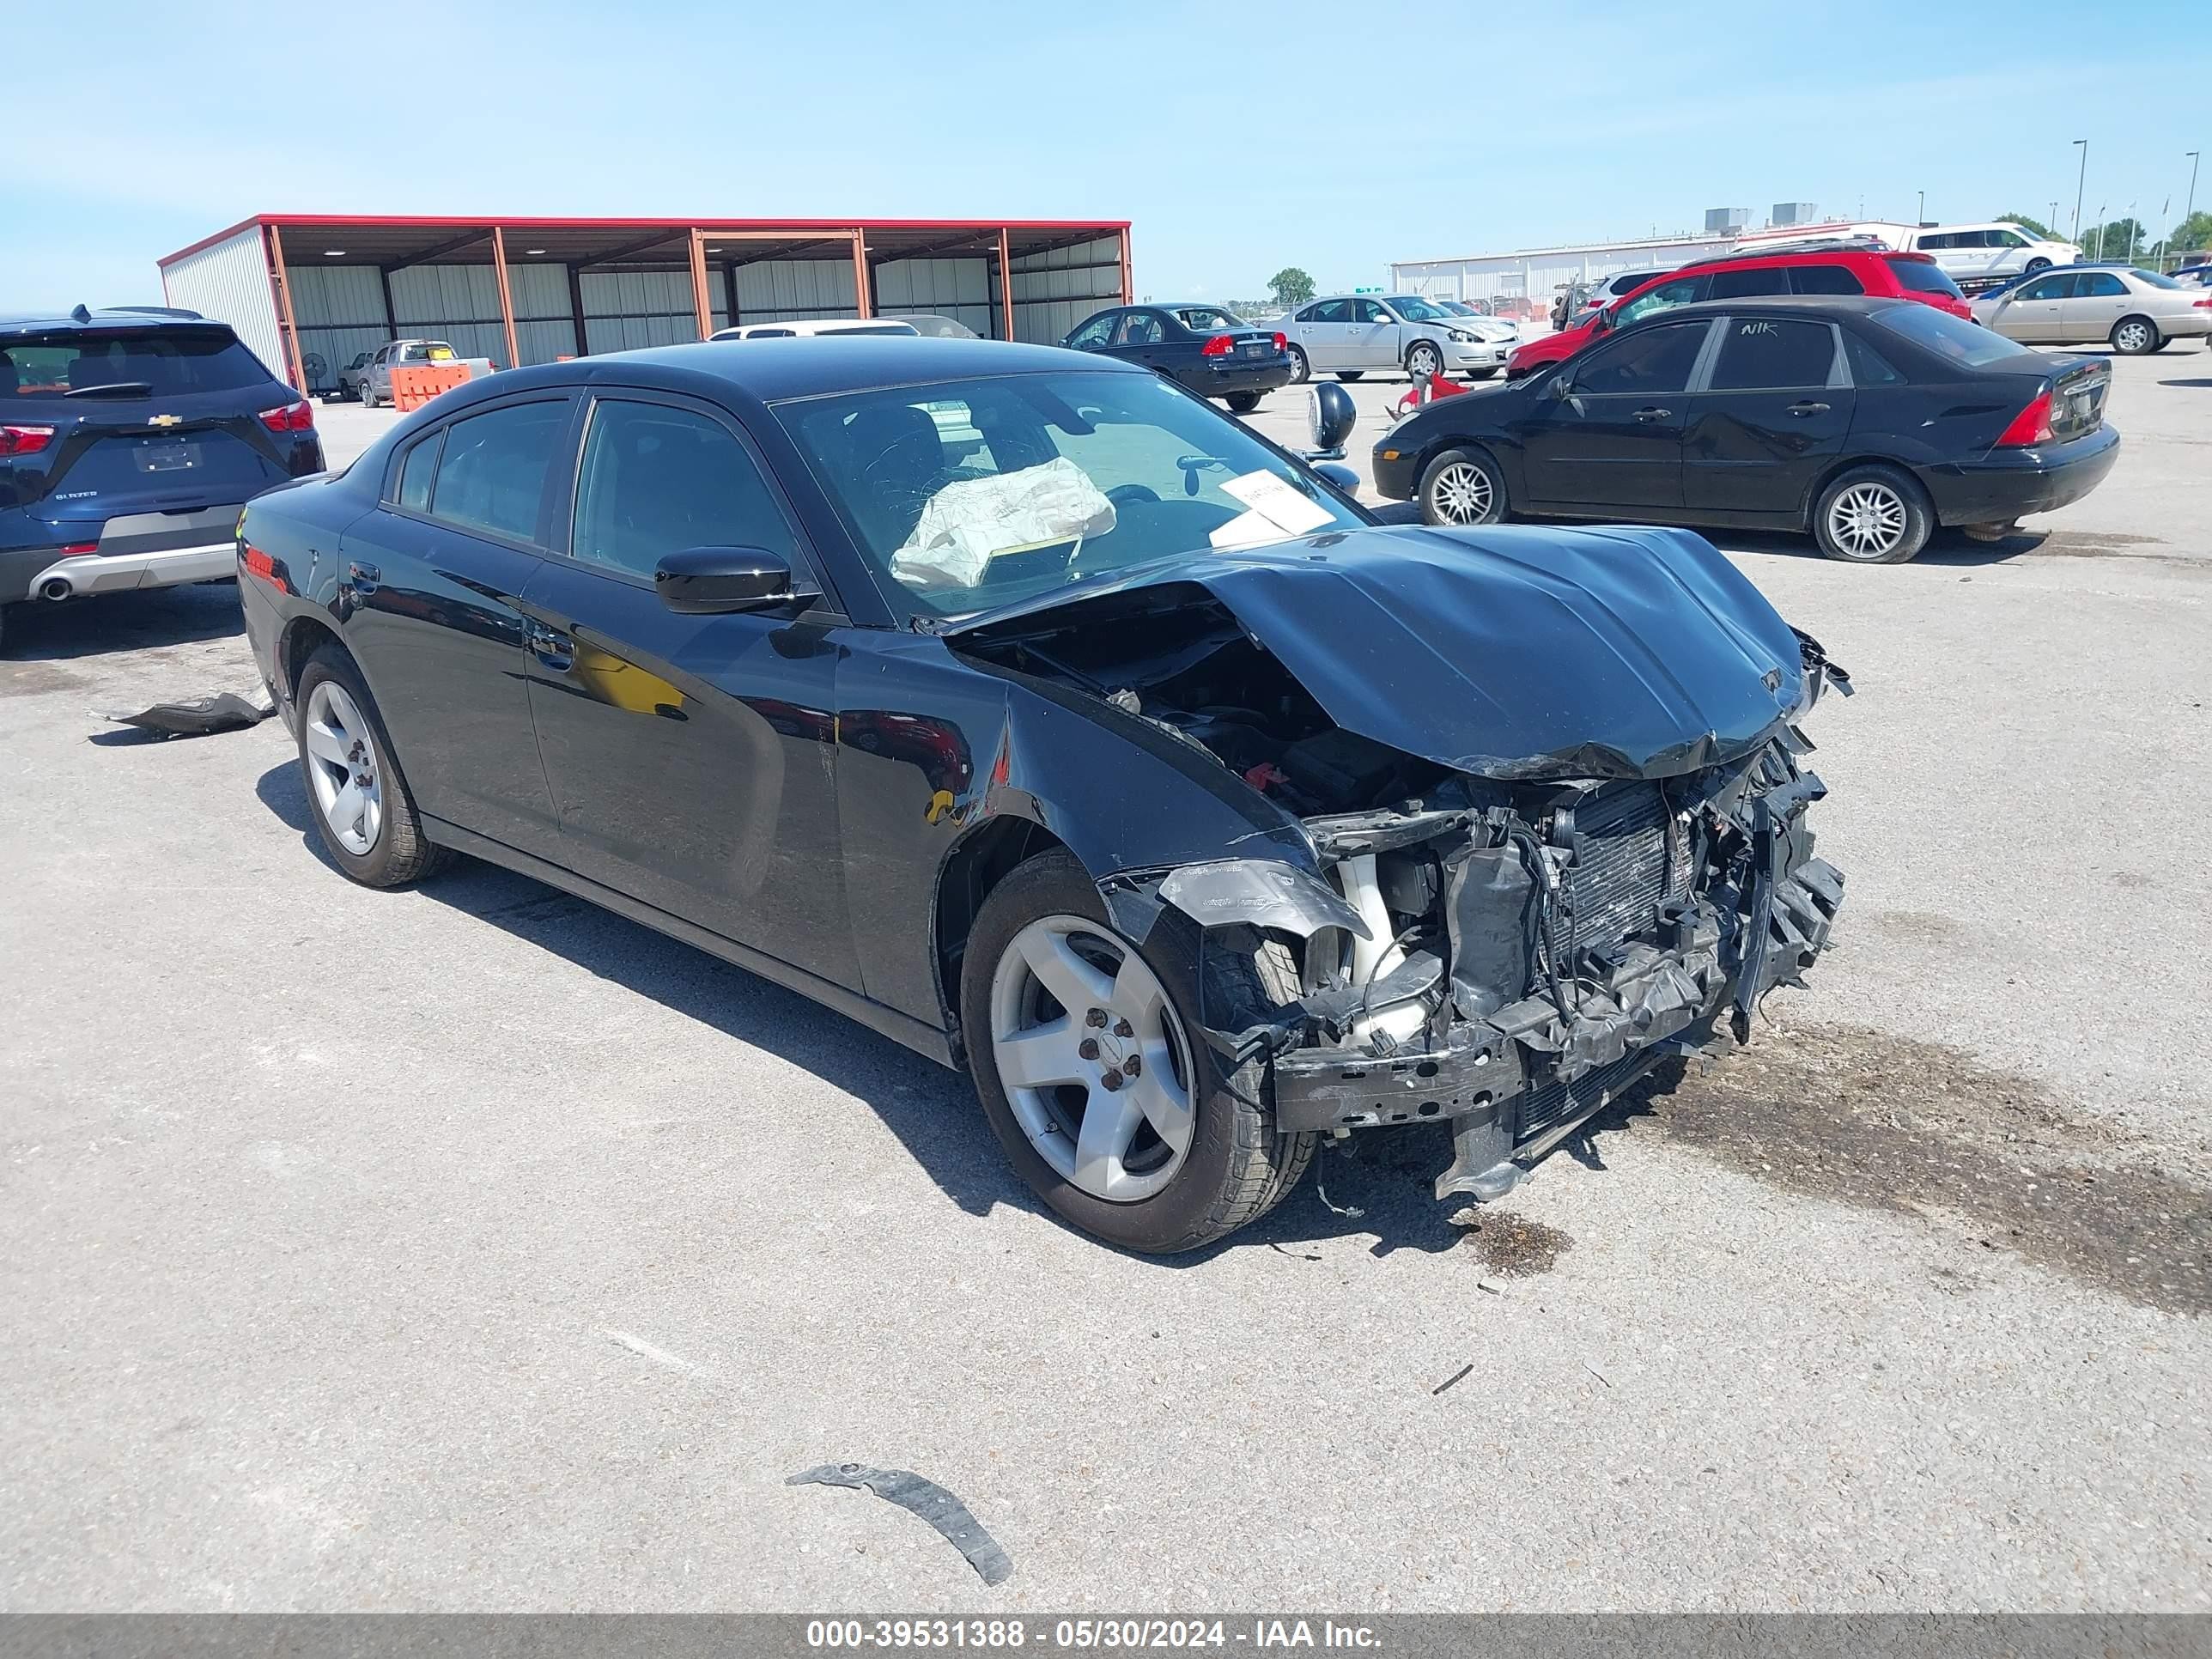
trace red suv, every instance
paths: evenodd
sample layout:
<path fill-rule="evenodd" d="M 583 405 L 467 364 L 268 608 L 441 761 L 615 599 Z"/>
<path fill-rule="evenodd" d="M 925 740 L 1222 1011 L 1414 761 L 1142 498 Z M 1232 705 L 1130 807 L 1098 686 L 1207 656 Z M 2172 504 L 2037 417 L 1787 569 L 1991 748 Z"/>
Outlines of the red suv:
<path fill-rule="evenodd" d="M 1711 300 L 1761 297 L 1784 294 L 1865 295 L 1921 300 L 1971 322 L 1972 314 L 1957 283 L 1927 254 L 1893 251 L 1871 242 L 1741 252 L 1696 261 L 1650 281 L 1577 323 L 1518 347 L 1507 359 L 1507 376 L 1516 377 L 1565 360 L 1595 338 L 1662 309 Z"/>

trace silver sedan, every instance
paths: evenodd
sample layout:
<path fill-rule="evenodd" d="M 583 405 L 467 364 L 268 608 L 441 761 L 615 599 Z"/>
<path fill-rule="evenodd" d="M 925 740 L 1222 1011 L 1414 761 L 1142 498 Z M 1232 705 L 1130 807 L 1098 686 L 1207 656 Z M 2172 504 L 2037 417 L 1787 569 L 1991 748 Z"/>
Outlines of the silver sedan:
<path fill-rule="evenodd" d="M 2075 265 L 2049 271 L 1985 295 L 1972 301 L 1972 314 L 1978 322 L 2010 339 L 2030 344 L 2076 344 L 2109 343 L 2119 354 L 2136 355 L 2154 351 L 2174 339 L 2203 337 L 2212 331 L 2212 296 L 2156 272 L 2121 265 Z"/>

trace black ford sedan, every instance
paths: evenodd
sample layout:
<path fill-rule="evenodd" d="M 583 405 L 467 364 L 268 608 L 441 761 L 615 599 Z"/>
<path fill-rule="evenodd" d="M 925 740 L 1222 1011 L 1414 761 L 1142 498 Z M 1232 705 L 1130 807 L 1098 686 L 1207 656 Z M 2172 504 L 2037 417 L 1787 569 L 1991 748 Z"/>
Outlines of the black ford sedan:
<path fill-rule="evenodd" d="M 1157 375 L 1071 352 L 1000 343 L 835 339 L 684 346 L 512 371 L 455 389 L 403 421 L 347 471 L 259 496 L 240 525 L 240 595 L 254 653 L 292 731 L 319 837 L 339 870 L 377 888 L 428 878 L 456 851 L 530 874 L 802 992 L 944 1064 L 966 1067 L 1013 1166 L 1061 1217 L 1119 1246 L 1168 1252 L 1217 1239 L 1284 1198 L 1324 1136 L 1434 1119 L 1455 1137 L 1437 1190 L 1492 1199 L 1668 1046 L 1747 1024 L 1758 997 L 1818 958 L 1842 893 L 1805 824 L 1820 793 L 1796 726 L 1835 669 L 1708 545 L 1684 532 L 1384 528 L 1303 465 Z"/>
<path fill-rule="evenodd" d="M 1200 396 L 1222 399 L 1233 411 L 1248 412 L 1256 407 L 1265 394 L 1291 382 L 1296 370 L 1283 332 L 1246 325 L 1217 307 L 1197 303 L 1123 307 L 1095 314 L 1070 333 L 1063 343 L 1070 349 L 1095 352 L 1158 372 Z"/>
<path fill-rule="evenodd" d="M 1382 495 L 1419 501 L 1429 524 L 1480 525 L 1520 514 L 1810 532 L 1828 556 L 1863 563 L 1901 563 L 1918 554 L 1936 525 L 1998 532 L 2024 515 L 2061 507 L 2093 490 L 2116 461 L 2119 435 L 2102 421 L 2112 370 L 2102 360 L 2040 354 L 1916 301 L 1821 297 L 1724 301 L 1662 311 L 1522 382 L 1440 401 L 1409 417 L 1375 446 L 1374 477 Z"/>

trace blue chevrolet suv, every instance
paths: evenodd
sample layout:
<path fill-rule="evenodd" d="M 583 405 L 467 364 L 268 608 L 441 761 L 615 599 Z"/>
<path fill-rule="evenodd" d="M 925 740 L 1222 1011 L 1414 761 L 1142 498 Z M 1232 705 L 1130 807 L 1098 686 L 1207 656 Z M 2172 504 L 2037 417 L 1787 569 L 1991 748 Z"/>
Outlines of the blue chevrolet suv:
<path fill-rule="evenodd" d="M 265 489 L 325 468 L 310 404 L 270 372 L 227 326 L 187 311 L 149 308 L 78 309 L 64 318 L 0 318 L 0 636 L 11 605 L 226 578 L 236 574 L 235 527 L 244 503 Z"/>

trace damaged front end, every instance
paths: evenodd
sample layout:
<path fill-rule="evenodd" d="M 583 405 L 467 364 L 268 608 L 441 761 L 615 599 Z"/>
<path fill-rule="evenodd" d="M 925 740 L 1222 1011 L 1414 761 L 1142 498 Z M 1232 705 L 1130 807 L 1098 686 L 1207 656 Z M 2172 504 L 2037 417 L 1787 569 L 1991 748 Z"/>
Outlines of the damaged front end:
<path fill-rule="evenodd" d="M 1100 624 L 1006 629 L 963 646 L 1007 670 L 1073 684 L 1202 752 L 1295 817 L 1313 852 L 1310 868 L 1256 847 L 1252 856 L 1106 873 L 1099 885 L 1121 931 L 1143 941 L 1170 911 L 1197 930 L 1200 952 L 1285 947 L 1297 966 L 1299 994 L 1277 1006 L 1220 1006 L 1238 977 L 1200 972 L 1206 1039 L 1231 1063 L 1264 1062 L 1279 1130 L 1331 1133 L 1428 1121 L 1450 1121 L 1455 1152 L 1435 1192 L 1488 1200 L 1510 1191 L 1533 1162 L 1669 1053 L 1711 1042 L 1720 1027 L 1747 1041 L 1759 1000 L 1777 984 L 1796 985 L 1827 945 L 1843 895 L 1843 876 L 1815 854 L 1806 812 L 1825 793 L 1796 722 L 1829 684 L 1849 695 L 1849 676 L 1765 608 L 1709 606 L 1718 640 L 1709 682 L 1638 675 L 1662 690 L 1607 732 L 1560 729 L 1548 754 L 1476 755 L 1433 710 L 1407 716 L 1405 747 L 1386 741 L 1370 688 L 1344 689 L 1303 636 L 1288 650 L 1254 627 L 1228 580 L 1212 594 L 1123 617 L 1137 633 Z M 1469 690 L 1498 708 L 1504 680 L 1484 678 Z"/>

